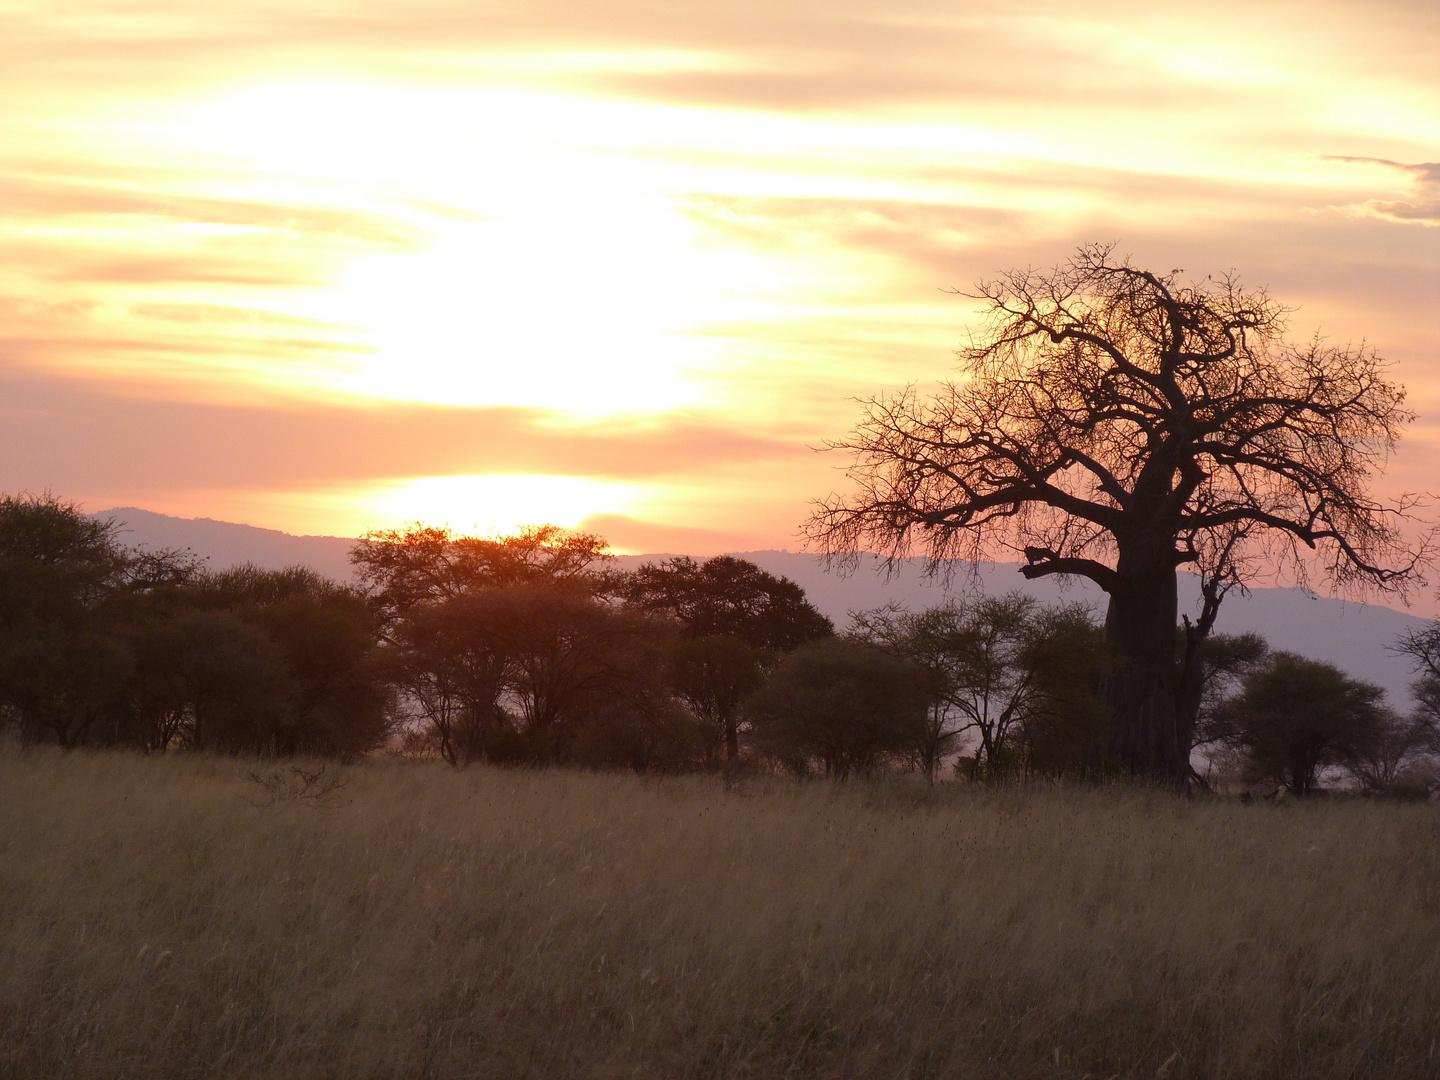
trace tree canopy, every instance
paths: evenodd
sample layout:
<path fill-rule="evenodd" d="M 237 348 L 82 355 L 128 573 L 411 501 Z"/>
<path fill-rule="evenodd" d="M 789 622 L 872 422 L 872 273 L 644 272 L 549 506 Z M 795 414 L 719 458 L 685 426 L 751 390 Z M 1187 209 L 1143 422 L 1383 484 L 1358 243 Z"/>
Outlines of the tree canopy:
<path fill-rule="evenodd" d="M 350 557 L 362 586 L 389 618 L 395 618 L 417 604 L 453 598 L 482 587 L 530 583 L 595 585 L 597 571 L 611 559 L 605 540 L 592 534 L 565 530 L 553 525 L 528 526 L 511 535 L 482 537 L 457 534 L 449 528 L 414 524 L 404 528 L 367 532 L 352 549 Z"/>
<path fill-rule="evenodd" d="M 683 556 L 639 567 L 621 585 L 626 602 L 645 611 L 674 617 L 691 637 L 730 635 L 772 655 L 790 651 L 808 641 L 834 634 L 833 624 L 810 604 L 800 586 L 789 579 L 770 574 L 752 562 L 732 556 L 719 556 L 702 561 Z"/>
<path fill-rule="evenodd" d="M 1065 652 L 1065 643 L 1093 631 L 1093 619 L 1081 604 L 1046 609 L 1033 598 L 1014 592 L 1000 597 L 982 597 L 963 602 L 953 600 L 919 612 L 883 609 L 855 614 L 851 636 L 902 657 L 924 672 L 930 707 L 925 739 L 917 746 L 921 768 L 932 778 L 939 764 L 968 733 L 978 739 L 965 766 L 969 776 L 996 780 L 1008 774 L 1018 760 L 1013 744 L 1029 722 L 1047 713 L 1052 701 L 1050 673 L 1063 671 L 1071 679 L 1076 657 Z"/>
<path fill-rule="evenodd" d="M 643 565 L 619 580 L 617 592 L 631 608 L 675 621 L 683 637 L 671 650 L 671 686 L 692 712 L 710 727 L 731 765 L 739 758 L 740 703 L 760 686 L 765 672 L 783 655 L 810 641 L 833 636 L 833 624 L 809 603 L 802 588 L 790 579 L 773 575 L 752 562 L 732 556 L 717 556 L 701 562 L 686 556 Z"/>
<path fill-rule="evenodd" d="M 772 756 L 803 773 L 812 759 L 819 762 L 826 776 L 840 778 L 868 770 L 888 754 L 907 755 L 924 736 L 927 701 L 924 674 L 907 661 L 874 647 L 843 639 L 824 639 L 811 642 L 784 658 L 768 682 L 746 705 L 762 748 Z"/>
<path fill-rule="evenodd" d="M 1389 720 L 1382 688 L 1349 677 L 1333 665 L 1277 651 L 1243 677 L 1239 692 L 1223 704 L 1217 720 L 1225 741 L 1245 752 L 1253 779 L 1268 779 L 1284 785 L 1295 795 L 1307 795 L 1316 790 L 1319 773 L 1325 766 L 1353 764 L 1374 752 Z"/>

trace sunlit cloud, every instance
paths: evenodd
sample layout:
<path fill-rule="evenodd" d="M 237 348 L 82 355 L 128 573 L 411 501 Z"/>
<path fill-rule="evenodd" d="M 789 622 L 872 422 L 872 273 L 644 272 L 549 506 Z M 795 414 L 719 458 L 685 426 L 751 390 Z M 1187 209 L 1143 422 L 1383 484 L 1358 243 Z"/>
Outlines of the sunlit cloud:
<path fill-rule="evenodd" d="M 1372 199 L 1351 209 L 1380 218 L 1403 223 L 1435 226 L 1440 225 L 1440 163 L 1434 162 L 1411 164 L 1377 158 L 1349 157 L 1336 157 L 1331 160 L 1363 164 L 1377 165 L 1389 170 L 1397 171 L 1410 177 L 1413 195 L 1409 201 Z"/>
<path fill-rule="evenodd" d="M 288 401 L 225 404 L 137 397 L 115 389 L 80 387 L 67 380 L 0 380 L 0 457 L 13 468 L 21 464 L 63 486 L 130 483 L 153 486 L 295 487 L 437 475 L 486 473 L 563 475 L 622 482 L 675 481 L 726 467 L 761 473 L 783 463 L 811 458 L 802 428 L 745 428 L 683 413 L 609 418 L 588 422 L 560 410 L 430 405 L 404 401 L 301 405 Z"/>
<path fill-rule="evenodd" d="M 1201 274 L 1231 269 L 1296 305 L 1295 330 L 1371 341 L 1396 363 L 1421 413 L 1440 412 L 1440 336 L 1429 319 L 1439 275 L 1440 178 L 1440 143 L 1440 8 L 1397 1 L 1164 6 L 1121 0 L 1088 5 L 904 0 L 878 5 L 659 2 L 635 8 L 589 0 L 550 4 L 422 0 L 400 7 L 331 0 L 286 10 L 252 0 L 215 7 L 170 0 L 103 0 L 89 5 L 0 5 L 0 433 L 0 489 L 51 487 L 91 499 L 315 532 L 354 532 L 411 514 L 471 525 L 515 518 L 604 524 L 629 546 L 791 546 L 809 501 L 841 480 L 830 457 L 809 450 L 853 423 L 856 397 L 948 376 L 975 309 L 952 291 L 1012 266 L 1053 264 L 1081 241 L 1114 239 L 1144 263 Z M 1421 427 L 1395 481 L 1424 479 L 1437 429 Z"/>

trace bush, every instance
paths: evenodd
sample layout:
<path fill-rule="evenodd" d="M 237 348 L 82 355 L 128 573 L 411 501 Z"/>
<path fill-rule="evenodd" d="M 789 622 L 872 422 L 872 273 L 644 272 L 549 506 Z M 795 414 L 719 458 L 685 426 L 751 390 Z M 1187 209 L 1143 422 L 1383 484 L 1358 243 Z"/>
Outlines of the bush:
<path fill-rule="evenodd" d="M 841 778 L 870 769 L 886 757 L 911 752 L 925 739 L 928 698 L 924 671 L 877 648 L 842 640 L 828 639 L 807 644 L 784 659 L 764 687 L 747 703 L 746 710 L 755 730 L 757 744 L 764 754 L 797 771 L 807 769 L 812 761 L 818 762 L 826 775 Z"/>

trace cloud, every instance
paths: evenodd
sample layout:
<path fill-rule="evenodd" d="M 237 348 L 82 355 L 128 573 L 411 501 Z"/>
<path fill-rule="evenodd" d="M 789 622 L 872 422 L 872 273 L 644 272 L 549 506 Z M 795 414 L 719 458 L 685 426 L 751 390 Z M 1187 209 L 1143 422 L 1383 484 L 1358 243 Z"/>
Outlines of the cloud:
<path fill-rule="evenodd" d="M 1385 223 L 1440 224 L 1440 166 L 1402 164 L 1428 157 L 1440 8 L 1413 0 L 1217 2 L 1202 9 L 1113 0 L 1088 4 L 870 0 L 417 0 L 404 6 L 333 0 L 283 8 L 267 1 L 99 0 L 79 17 L 65 5 L 32 4 L 0 10 L 0 386 L 0 486 L 173 494 L 172 510 L 216 512 L 196 491 L 272 491 L 298 502 L 321 490 L 407 477 L 498 474 L 588 477 L 672 493 L 610 523 L 642 546 L 744 547 L 788 538 L 799 504 L 835 479 L 803 449 L 854 422 L 854 397 L 950 374 L 972 312 L 965 299 L 944 295 L 1011 266 L 1052 264 L 1084 240 L 1116 238 L 1146 265 L 1208 271 L 1234 266 L 1338 332 L 1374 335 L 1423 400 L 1434 350 L 1422 295 L 1440 264 L 1425 232 Z M 1410 187 L 1364 189 L 1315 169 L 1317 152 L 1349 146 Z M 357 403 L 363 394 L 413 396 L 450 404 Z M 1358 214 L 1305 214 L 1325 203 L 1355 204 Z"/>
<path fill-rule="evenodd" d="M 0 59 L 11 78 L 129 83 L 230 81 L 238 69 L 325 72 L 343 68 L 399 78 L 492 80 L 571 87 L 672 102 L 763 109 L 828 110 L 945 102 L 987 103 L 1004 111 L 1054 105 L 1068 96 L 1134 109 L 1239 100 L 1286 53 L 1291 66 L 1343 44 L 1361 69 L 1367 44 L 1397 66 L 1428 72 L 1421 27 L 1433 28 L 1434 14 L 1404 0 L 1377 0 L 1365 8 L 1365 36 L 1346 35 L 1343 6 L 1332 2 L 1256 4 L 1217 0 L 1200 15 L 1131 0 L 1076 5 L 1059 0 L 1017 6 L 1000 0 L 892 0 L 884 4 L 814 0 L 660 0 L 629 4 L 603 0 L 477 2 L 473 0 L 420 0 L 400 6 L 331 2 L 284 8 L 252 0 L 236 0 L 219 8 L 166 0 L 97 6 L 82 19 L 41 4 L 0 18 Z M 1326 64 L 1327 77 L 1345 65 Z"/>
<path fill-rule="evenodd" d="M 1375 199 L 1346 208 L 1372 216 L 1401 223 L 1440 226 L 1440 162 L 1416 163 L 1412 164 L 1378 158 L 1347 156 L 1327 156 L 1326 160 L 1375 165 L 1402 172 L 1410 176 L 1414 195 L 1410 201 L 1390 201 Z"/>
<path fill-rule="evenodd" d="M 578 528 L 604 537 L 612 548 L 626 552 L 707 556 L 751 548 L 760 543 L 771 542 L 772 538 L 745 532 L 696 528 L 643 519 L 621 514 L 596 514 L 581 520 Z"/>
<path fill-rule="evenodd" d="M 52 488 L 61 491 L 149 488 L 310 488 L 429 476 L 488 474 L 543 474 L 614 480 L 642 480 L 678 476 L 696 480 L 717 469 L 759 468 L 809 455 L 802 438 L 746 430 L 743 425 L 678 414 L 658 421 L 613 420 L 586 425 L 543 409 L 473 408 L 400 404 L 209 404 L 125 396 L 74 381 L 31 377 L 0 380 L 0 490 Z"/>
<path fill-rule="evenodd" d="M 29 267 L 45 277 L 87 282 L 170 283 L 213 283 L 286 287 L 327 284 L 346 259 L 362 252 L 402 253 L 424 250 L 433 236 L 398 213 L 277 200 L 211 198 L 186 193 L 186 178 L 147 171 L 126 183 L 94 184 L 52 177 L 40 180 L 24 175 L 0 173 L 0 257 L 11 267 Z"/>
<path fill-rule="evenodd" d="M 224 187 L 218 174 L 198 178 L 180 169 L 141 168 L 129 171 L 117 164 L 107 182 L 0 171 L 0 362 L 8 371 L 104 371 L 107 377 L 145 376 L 227 383 L 226 393 L 237 393 L 233 377 L 249 370 L 252 382 L 287 376 L 308 389 L 331 372 L 347 370 L 373 350 L 370 331 L 344 322 L 271 309 L 297 294 L 335 286 L 357 258 L 378 255 L 407 255 L 427 250 L 433 239 L 421 211 L 398 203 L 364 209 L 283 198 L 219 198 L 187 190 L 206 181 Z"/>
<path fill-rule="evenodd" d="M 199 196 L 178 190 L 180 177 L 146 169 L 126 184 L 94 184 L 50 177 L 42 181 L 22 174 L 0 174 L 0 214 L 12 219 L 42 219 L 85 217 L 90 225 L 100 224 L 95 218 L 173 222 L 181 225 L 230 226 L 349 242 L 393 250 L 412 250 L 423 246 L 429 239 L 427 232 L 396 216 L 332 206 L 283 200 L 240 200 Z M 454 215 L 461 211 L 433 204 L 422 204 L 417 208 Z"/>

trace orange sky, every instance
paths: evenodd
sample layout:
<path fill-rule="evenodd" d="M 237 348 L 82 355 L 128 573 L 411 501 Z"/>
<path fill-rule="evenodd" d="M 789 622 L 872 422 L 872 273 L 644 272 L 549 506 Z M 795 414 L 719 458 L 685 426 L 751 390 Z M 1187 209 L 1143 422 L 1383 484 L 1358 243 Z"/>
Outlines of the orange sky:
<path fill-rule="evenodd" d="M 0 491 L 51 489 L 96 509 L 121 504 L 307 532 L 350 534 L 415 518 L 485 529 L 544 519 L 598 530 L 624 551 L 792 548 L 809 502 L 838 484 L 840 460 L 808 449 L 856 420 L 855 396 L 946 376 L 973 312 L 947 290 L 1020 264 L 1051 265 L 1086 240 L 1115 240 L 1144 265 L 1206 273 L 1231 269 L 1299 308 L 1294 332 L 1372 341 L 1393 362 L 1421 418 L 1386 484 L 1434 489 L 1440 408 L 1440 4 L 1424 2 L 1213 4 L 903 2 L 312 2 L 0 2 Z"/>

